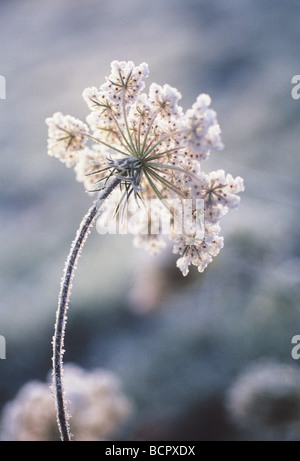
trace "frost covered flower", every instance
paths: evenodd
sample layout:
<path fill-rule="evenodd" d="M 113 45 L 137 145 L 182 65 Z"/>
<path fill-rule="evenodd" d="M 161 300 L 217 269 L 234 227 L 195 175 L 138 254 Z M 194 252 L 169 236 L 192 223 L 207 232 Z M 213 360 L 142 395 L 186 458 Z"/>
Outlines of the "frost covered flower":
<path fill-rule="evenodd" d="M 172 114 L 174 115 L 183 110 L 177 105 L 179 99 L 181 99 L 181 94 L 174 88 L 167 84 L 162 87 L 156 83 L 152 83 L 149 89 L 149 97 L 152 107 L 157 110 L 159 117 L 168 119 Z"/>
<path fill-rule="evenodd" d="M 186 234 L 173 238 L 174 242 L 173 253 L 181 255 L 176 264 L 183 274 L 184 276 L 188 274 L 190 264 L 197 266 L 199 272 L 203 272 L 206 267 L 219 252 L 223 246 L 223 238 L 218 235 L 220 231 L 220 225 L 214 224 L 206 227 L 205 237 L 203 239 L 195 238 L 192 233 L 188 239 Z"/>
<path fill-rule="evenodd" d="M 77 181 L 83 182 L 85 189 L 89 191 L 89 190 L 93 189 L 95 181 L 99 180 L 103 177 L 101 173 L 92 173 L 99 169 L 99 165 L 102 165 L 106 163 L 106 158 L 105 151 L 101 144 L 95 144 L 90 148 L 85 146 L 85 149 L 78 152 L 74 169 L 76 176 Z M 90 172 L 90 174 L 86 174 L 86 170 Z"/>
<path fill-rule="evenodd" d="M 46 123 L 48 126 L 48 154 L 60 159 L 68 167 L 74 166 L 76 159 L 76 152 L 82 150 L 87 140 L 88 126 L 81 121 L 69 115 L 64 116 L 61 112 L 56 112 L 53 116 L 46 119 Z"/>
<path fill-rule="evenodd" d="M 262 360 L 249 364 L 246 368 L 236 379 L 229 390 L 227 394 L 226 404 L 229 414 L 233 421 L 242 427 L 253 431 L 257 430 L 272 431 L 279 429 L 282 436 L 282 430 L 290 428 L 295 424 L 299 427 L 300 421 L 300 372 L 296 367 L 286 364 L 282 364 L 272 360 L 262 359 Z"/>
<path fill-rule="evenodd" d="M 182 133 L 185 144 L 191 151 L 195 158 L 203 160 L 208 158 L 210 151 L 221 150 L 223 146 L 220 135 L 221 131 L 216 116 L 216 112 L 209 108 L 211 101 L 210 95 L 205 94 L 200 94 L 192 107 L 192 108 L 187 111 L 184 117 L 185 126 Z"/>
<path fill-rule="evenodd" d="M 136 67 L 132 61 L 125 62 L 124 61 L 119 62 L 114 60 L 111 64 L 111 73 L 109 77 L 107 77 L 107 82 L 103 85 L 103 89 L 109 99 L 115 104 L 124 103 L 135 100 L 136 97 L 144 87 L 144 83 L 143 79 L 148 76 L 149 72 L 147 63 L 143 63 Z"/>
<path fill-rule="evenodd" d="M 74 364 L 65 364 L 65 381 L 72 414 L 72 430 L 76 441 L 93 441 L 102 440 L 113 435 L 119 428 L 132 414 L 133 406 L 127 397 L 123 394 L 119 380 L 113 373 L 103 369 L 98 369 L 88 372 Z M 32 381 L 25 384 L 14 399 L 5 406 L 2 415 L 1 423 L 2 429 L 2 441 L 51 441 L 59 440 L 59 435 L 57 430 L 55 409 L 49 384 L 37 381 Z"/>
<path fill-rule="evenodd" d="M 211 107 L 211 97 L 206 94 L 200 94 L 192 107 L 185 112 L 179 104 L 182 95 L 168 84 L 161 86 L 155 83 L 150 84 L 148 95 L 144 90 L 145 86 L 144 80 L 150 74 L 146 62 L 137 66 L 131 61 L 112 61 L 111 72 L 103 86 L 86 88 L 82 95 L 90 110 L 85 123 L 59 113 L 46 121 L 49 127 L 49 154 L 58 158 L 69 166 L 74 165 L 77 180 L 83 182 L 86 189 L 90 192 L 103 191 L 111 178 L 118 178 L 120 187 L 114 189 L 103 205 L 102 220 L 106 213 L 107 223 L 115 218 L 117 211 L 130 222 L 135 235 L 134 242 L 136 246 L 143 246 L 152 253 L 158 252 L 164 245 L 164 235 L 159 224 L 166 216 L 169 220 L 168 236 L 174 244 L 173 253 L 180 255 L 176 265 L 186 276 L 192 263 L 201 273 L 223 246 L 223 239 L 220 235 L 220 218 L 231 208 L 237 207 L 239 203 L 238 193 L 244 190 L 243 181 L 240 177 L 235 178 L 221 170 L 205 174 L 200 167 L 200 161 L 206 160 L 211 152 L 223 149 L 221 132 L 216 113 Z M 178 222 L 184 218 L 174 211 L 173 200 L 183 207 L 186 199 L 193 204 L 189 224 L 185 223 L 178 232 Z M 197 223 L 197 199 L 204 201 L 205 234 L 199 238 L 195 227 Z M 163 213 L 157 211 L 153 204 L 156 199 L 163 204 Z M 153 233 L 158 224 L 160 231 Z M 86 142 L 90 140 L 91 146 L 87 147 Z"/>

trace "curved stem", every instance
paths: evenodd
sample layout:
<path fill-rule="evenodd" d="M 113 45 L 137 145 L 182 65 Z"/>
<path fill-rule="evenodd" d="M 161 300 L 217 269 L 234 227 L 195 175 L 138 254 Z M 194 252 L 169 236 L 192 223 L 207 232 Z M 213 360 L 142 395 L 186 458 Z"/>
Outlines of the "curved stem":
<path fill-rule="evenodd" d="M 67 413 L 64 388 L 63 383 L 63 368 L 64 338 L 66 325 L 68 304 L 76 265 L 82 249 L 94 221 L 99 212 L 102 203 L 110 194 L 116 186 L 120 183 L 119 179 L 114 178 L 98 196 L 98 197 L 83 219 L 72 243 L 65 267 L 61 283 L 61 287 L 60 291 L 56 316 L 55 330 L 53 338 L 53 356 L 52 360 L 53 366 L 53 389 L 55 394 L 57 415 L 57 421 L 61 436 L 61 441 L 71 441 L 71 435 L 68 420 L 69 417 Z"/>

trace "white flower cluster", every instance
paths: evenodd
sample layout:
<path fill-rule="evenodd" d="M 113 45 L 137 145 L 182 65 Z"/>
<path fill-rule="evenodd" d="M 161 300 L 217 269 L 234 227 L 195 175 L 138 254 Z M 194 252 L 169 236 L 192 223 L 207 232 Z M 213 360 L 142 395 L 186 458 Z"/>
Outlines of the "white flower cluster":
<path fill-rule="evenodd" d="M 223 246 L 223 239 L 220 235 L 220 218 L 231 208 L 235 208 L 239 202 L 238 193 L 244 190 L 243 181 L 240 177 L 235 178 L 221 170 L 207 174 L 200 170 L 200 161 L 208 159 L 210 152 L 223 149 L 216 112 L 210 108 L 211 100 L 207 94 L 201 94 L 191 108 L 185 112 L 178 103 L 181 97 L 177 90 L 168 85 L 151 84 L 147 95 L 144 91 L 144 80 L 149 74 L 147 63 L 135 66 L 133 62 L 113 61 L 111 65 L 111 73 L 102 86 L 84 89 L 83 96 L 91 112 L 87 117 L 87 125 L 79 120 L 57 113 L 46 121 L 49 127 L 48 153 L 57 157 L 68 166 L 75 166 L 77 180 L 82 182 L 87 190 L 92 192 L 103 189 L 110 178 L 115 177 L 120 178 L 120 187 L 114 190 L 104 205 L 108 221 L 121 209 L 135 219 L 135 244 L 144 246 L 152 253 L 158 252 L 164 245 L 164 235 L 151 232 L 153 217 L 147 205 L 156 199 L 163 203 L 170 220 L 169 238 L 174 242 L 173 252 L 179 255 L 177 265 L 185 276 L 191 264 L 196 266 L 201 273 Z M 185 200 L 191 201 L 193 206 L 189 217 L 182 215 L 184 222 L 178 233 L 178 217 L 170 203 L 175 199 L 183 205 Z M 201 238 L 197 238 L 197 198 L 204 201 L 205 232 Z M 91 147 L 86 145 L 87 140 L 91 140 Z"/>
<path fill-rule="evenodd" d="M 62 162 L 66 163 L 67 167 L 71 167 L 75 165 L 76 161 L 76 156 L 75 152 L 79 151 L 83 149 L 87 140 L 86 134 L 88 134 L 88 126 L 79 120 L 69 115 L 64 116 L 60 112 L 56 112 L 52 118 L 47 118 L 46 122 L 49 127 L 48 134 L 49 134 L 48 141 L 48 154 L 60 159 Z"/>
<path fill-rule="evenodd" d="M 73 364 L 66 364 L 64 372 L 65 385 L 72 414 L 72 432 L 76 441 L 99 441 L 112 436 L 131 415 L 133 410 L 133 406 L 122 392 L 119 380 L 114 374 L 106 370 L 98 369 L 88 372 Z M 51 441 L 60 440 L 56 422 L 56 413 L 52 394 L 48 383 L 36 381 L 30 381 L 22 387 L 14 400 L 5 405 L 1 422 L 2 429 L 1 438 L 5 441 Z"/>
<path fill-rule="evenodd" d="M 287 428 L 291 425 L 297 424 L 299 432 L 300 416 L 300 372 L 298 368 L 291 365 L 279 363 L 272 360 L 262 359 L 249 364 L 246 368 L 236 379 L 227 394 L 226 404 L 229 414 L 233 421 L 242 427 L 255 431 L 279 429 L 281 437 L 283 428 Z"/>

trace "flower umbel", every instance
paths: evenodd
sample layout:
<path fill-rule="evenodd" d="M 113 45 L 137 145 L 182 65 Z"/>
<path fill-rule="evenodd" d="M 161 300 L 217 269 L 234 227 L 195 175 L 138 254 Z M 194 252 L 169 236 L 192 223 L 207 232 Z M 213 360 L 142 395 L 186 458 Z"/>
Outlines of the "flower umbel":
<path fill-rule="evenodd" d="M 146 62 L 136 67 L 133 62 L 113 61 L 111 65 L 111 73 L 104 84 L 98 88 L 92 87 L 84 90 L 83 97 L 91 111 L 87 118 L 87 124 L 70 116 L 64 116 L 58 112 L 48 119 L 49 133 L 48 151 L 50 155 L 57 157 L 68 166 L 74 166 L 77 180 L 82 181 L 89 192 L 96 192 L 104 189 L 111 178 L 118 178 L 120 187 L 115 189 L 104 204 L 105 213 L 113 215 L 123 207 L 132 216 L 140 215 L 141 232 L 136 229 L 135 245 L 144 245 L 148 250 L 162 248 L 162 244 L 157 243 L 165 237 L 144 233 L 145 221 L 149 222 L 149 210 L 144 205 L 154 199 L 159 199 L 166 205 L 165 213 L 172 213 L 169 202 L 176 198 L 182 202 L 187 199 L 204 199 L 205 234 L 203 239 L 195 239 L 195 235 L 185 232 L 191 226 L 185 225 L 180 235 L 174 233 L 171 226 L 169 237 L 174 243 L 173 253 L 179 254 L 177 265 L 184 275 L 188 273 L 190 264 L 195 265 L 201 273 L 223 245 L 223 239 L 219 235 L 220 229 L 219 220 L 231 208 L 237 207 L 240 199 L 237 194 L 244 190 L 243 181 L 240 177 L 235 178 L 221 170 L 207 174 L 201 171 L 199 161 L 206 160 L 211 152 L 223 149 L 221 134 L 215 111 L 210 108 L 211 100 L 209 95 L 201 93 L 191 108 L 185 112 L 178 104 L 181 96 L 177 90 L 168 85 L 161 86 L 152 82 L 147 95 L 144 91 L 144 81 L 149 73 Z M 130 199 L 132 202 L 130 208 L 127 206 Z M 89 139 L 91 146 L 85 145 Z"/>
<path fill-rule="evenodd" d="M 88 133 L 88 126 L 79 120 L 69 115 L 65 116 L 61 113 L 57 112 L 50 118 L 46 118 L 46 123 L 49 127 L 48 132 L 49 137 L 48 140 L 48 154 L 58 158 L 69 167 L 73 166 L 76 162 L 75 154 L 77 151 L 82 150 L 87 140 L 86 136 Z"/>

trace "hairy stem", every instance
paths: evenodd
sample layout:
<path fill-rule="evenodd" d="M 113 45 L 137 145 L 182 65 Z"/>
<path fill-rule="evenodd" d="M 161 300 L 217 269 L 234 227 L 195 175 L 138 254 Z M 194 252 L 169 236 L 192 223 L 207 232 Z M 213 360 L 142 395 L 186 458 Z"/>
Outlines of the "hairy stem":
<path fill-rule="evenodd" d="M 53 356 L 52 360 L 53 366 L 53 387 L 56 403 L 57 417 L 57 421 L 61 436 L 61 441 L 71 441 L 71 436 L 66 405 L 65 393 L 63 383 L 63 367 L 64 339 L 67 317 L 66 315 L 76 264 L 93 223 L 99 212 L 102 203 L 120 182 L 120 180 L 115 178 L 107 184 L 105 188 L 99 193 L 98 197 L 83 219 L 72 243 L 65 267 L 63 276 L 62 278 L 57 310 L 55 328 L 53 339 Z"/>

